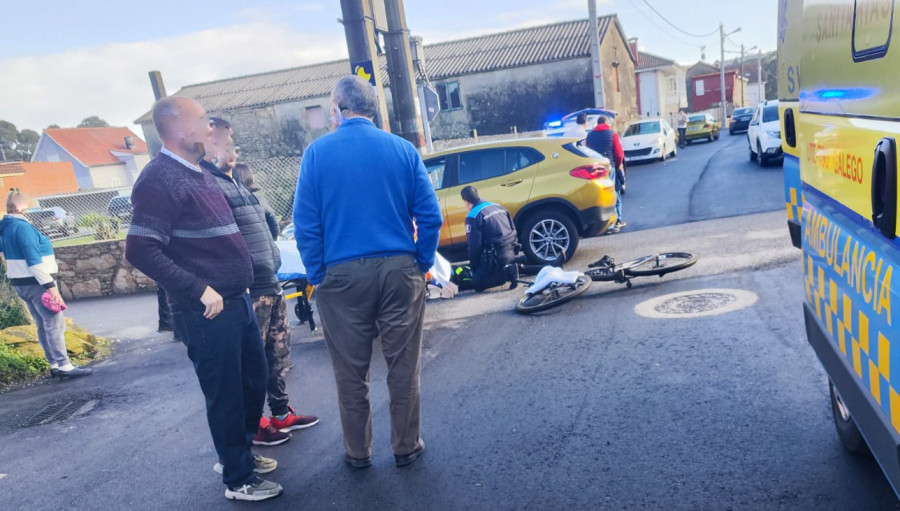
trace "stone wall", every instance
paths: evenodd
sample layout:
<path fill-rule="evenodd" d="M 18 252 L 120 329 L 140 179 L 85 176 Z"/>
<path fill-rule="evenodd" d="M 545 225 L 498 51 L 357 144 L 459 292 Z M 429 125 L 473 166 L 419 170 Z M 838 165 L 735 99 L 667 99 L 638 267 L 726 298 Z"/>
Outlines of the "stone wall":
<path fill-rule="evenodd" d="M 62 296 L 66 300 L 135 293 L 156 290 L 156 284 L 126 261 L 124 254 L 125 248 L 125 240 L 116 240 L 88 244 L 55 248 L 55 254 L 59 266 L 58 283 Z"/>

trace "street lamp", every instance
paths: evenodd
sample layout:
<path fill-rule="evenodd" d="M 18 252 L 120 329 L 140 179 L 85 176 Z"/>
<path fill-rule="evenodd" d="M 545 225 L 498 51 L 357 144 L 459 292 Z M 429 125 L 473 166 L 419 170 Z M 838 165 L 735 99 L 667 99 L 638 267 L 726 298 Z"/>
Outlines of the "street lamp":
<path fill-rule="evenodd" d="M 723 24 L 720 22 L 720 72 L 721 104 L 720 125 L 723 129 L 725 126 L 725 121 L 727 112 L 726 103 L 725 74 L 724 70 L 725 66 L 724 53 L 724 42 L 726 37 L 738 32 L 742 29 L 739 27 L 728 33 L 725 33 Z"/>

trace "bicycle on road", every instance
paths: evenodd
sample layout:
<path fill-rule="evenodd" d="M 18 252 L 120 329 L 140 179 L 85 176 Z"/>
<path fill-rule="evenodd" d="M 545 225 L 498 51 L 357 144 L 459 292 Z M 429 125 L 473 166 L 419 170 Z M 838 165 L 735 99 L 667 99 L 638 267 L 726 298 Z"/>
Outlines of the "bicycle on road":
<path fill-rule="evenodd" d="M 697 262 L 697 257 L 691 253 L 681 252 L 670 252 L 649 255 L 618 264 L 612 257 L 606 255 L 596 262 L 589 265 L 590 269 L 584 272 L 572 271 L 565 271 L 557 267 L 546 266 L 540 270 L 534 280 L 519 280 L 518 282 L 528 287 L 525 295 L 516 303 L 516 311 L 523 314 L 531 314 L 548 310 L 571 300 L 587 291 L 594 281 L 624 283 L 628 288 L 632 287 L 631 279 L 636 277 L 657 276 L 662 277 L 668 274 L 691 267 Z"/>

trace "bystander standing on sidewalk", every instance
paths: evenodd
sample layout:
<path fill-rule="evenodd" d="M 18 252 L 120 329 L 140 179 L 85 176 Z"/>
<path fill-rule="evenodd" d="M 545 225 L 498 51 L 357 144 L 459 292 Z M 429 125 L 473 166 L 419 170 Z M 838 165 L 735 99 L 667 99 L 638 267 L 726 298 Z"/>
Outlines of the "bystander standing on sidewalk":
<path fill-rule="evenodd" d="M 50 240 L 28 221 L 23 212 L 31 205 L 31 199 L 16 189 L 11 189 L 6 201 L 6 214 L 0 222 L 0 254 L 6 261 L 7 275 L 16 293 L 25 302 L 37 328 L 39 343 L 50 366 L 51 375 L 63 379 L 85 376 L 92 373 L 92 369 L 75 367 L 68 357 L 65 339 L 65 321 L 62 311 L 66 307 L 52 276 L 59 271 Z"/>
<path fill-rule="evenodd" d="M 421 456 L 426 447 L 419 434 L 419 379 L 425 305 L 425 274 L 434 263 L 442 217 L 438 200 L 422 160 L 412 143 L 377 128 L 372 121 L 378 107 L 372 86 L 357 76 L 341 78 L 333 89 L 331 100 L 334 118 L 339 124 L 336 131 L 314 141 L 306 150 L 302 159 L 294 206 L 295 237 L 311 284 L 317 284 L 317 301 L 336 380 L 344 439 L 345 461 L 355 469 L 371 466 L 372 442 L 372 415 L 369 399 L 369 369 L 375 336 L 379 336 L 388 371 L 387 380 L 390 397 L 391 440 L 396 466 L 407 466 Z M 414 240 L 414 218 L 419 231 Z"/>
<path fill-rule="evenodd" d="M 622 215 L 622 192 L 625 177 L 624 170 L 624 151 L 617 133 L 611 129 L 605 116 L 599 116 L 596 127 L 588 134 L 585 144 L 592 150 L 606 157 L 611 163 L 610 173 L 615 185 L 616 195 L 616 206 L 617 222 L 606 233 L 614 234 L 627 225 Z"/>
<path fill-rule="evenodd" d="M 213 177 L 198 166 L 210 141 L 211 129 L 205 111 L 199 103 L 187 97 L 174 96 L 157 101 L 153 109 L 153 123 L 163 145 L 159 155 L 144 168 L 133 188 L 132 197 L 134 211 L 126 242 L 126 258 L 138 269 L 163 286 L 171 302 L 176 329 L 184 338 L 206 401 L 208 426 L 219 458 L 222 462 L 226 498 L 256 501 L 281 495 L 281 485 L 261 479 L 258 474 L 274 471 L 278 463 L 273 460 L 251 454 L 252 438 L 256 434 L 265 399 L 267 367 L 262 340 L 247 290 L 254 280 L 251 257 L 222 191 Z"/>
<path fill-rule="evenodd" d="M 249 250 L 253 266 L 254 279 L 249 289 L 257 319 L 264 342 L 268 371 L 267 395 L 271 418 L 261 417 L 258 431 L 253 440 L 254 445 L 278 445 L 289 440 L 291 431 L 311 427 L 318 423 L 319 417 L 297 414 L 291 406 L 286 389 L 285 376 L 291 367 L 290 352 L 291 339 L 285 299 L 276 275 L 280 262 L 280 255 L 266 219 L 266 212 L 256 195 L 234 176 L 237 154 L 233 142 L 231 125 L 223 119 L 212 118 L 212 148 L 201 163 L 202 167 L 215 177 L 229 205 L 240 233 Z"/>

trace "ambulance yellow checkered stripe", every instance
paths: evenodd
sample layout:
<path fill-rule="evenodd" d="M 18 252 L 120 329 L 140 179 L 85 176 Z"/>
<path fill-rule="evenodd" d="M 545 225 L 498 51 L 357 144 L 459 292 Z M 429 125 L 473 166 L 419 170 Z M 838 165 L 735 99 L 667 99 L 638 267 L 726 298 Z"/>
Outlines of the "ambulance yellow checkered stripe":
<path fill-rule="evenodd" d="M 876 402 L 890 419 L 895 430 L 900 434 L 900 395 L 890 380 L 890 339 L 876 328 L 870 325 L 869 316 L 857 307 L 851 297 L 838 288 L 834 280 L 826 275 L 825 269 L 816 263 L 810 255 L 804 258 L 805 287 L 807 300 L 848 362 L 857 376 Z"/>
<path fill-rule="evenodd" d="M 795 221 L 799 223 L 802 222 L 803 206 L 804 200 L 805 198 L 801 190 L 799 200 L 798 202 L 798 191 L 794 186 L 789 188 L 790 201 L 786 205 L 788 220 Z"/>

